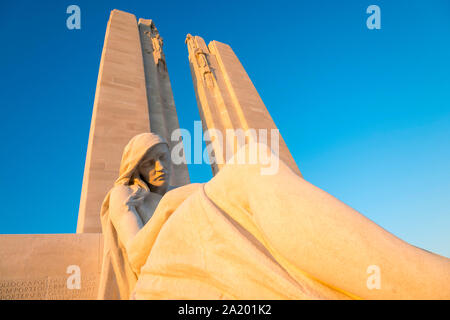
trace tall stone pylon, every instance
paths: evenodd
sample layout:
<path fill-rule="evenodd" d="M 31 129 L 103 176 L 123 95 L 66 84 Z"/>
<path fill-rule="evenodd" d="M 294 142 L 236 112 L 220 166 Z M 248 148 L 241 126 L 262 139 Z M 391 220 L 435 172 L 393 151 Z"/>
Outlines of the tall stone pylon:
<path fill-rule="evenodd" d="M 152 20 L 140 19 L 138 24 L 135 15 L 117 10 L 112 10 L 108 23 L 101 59 L 88 144 L 78 218 L 77 233 L 96 233 L 101 232 L 100 212 L 102 201 L 117 179 L 122 153 L 125 146 L 132 137 L 143 132 L 153 132 L 159 134 L 168 141 L 171 149 L 180 141 L 171 142 L 171 132 L 179 127 L 167 66 L 162 48 L 163 42 Z M 190 183 L 186 164 L 172 165 L 171 185 L 179 186 Z"/>
<path fill-rule="evenodd" d="M 226 150 L 227 146 L 232 150 L 229 155 L 232 155 L 239 143 L 234 142 L 231 147 L 226 145 L 227 130 L 233 132 L 254 130 L 255 135 L 246 135 L 244 144 L 251 139 L 266 142 L 273 150 L 278 149 L 278 155 L 297 175 L 301 174 L 288 148 L 262 100 L 241 63 L 229 45 L 215 41 L 211 41 L 208 46 L 201 37 L 188 34 L 186 40 L 189 53 L 189 59 L 196 96 L 204 132 L 211 130 L 220 132 L 221 138 L 211 137 L 207 147 L 212 149 L 211 154 L 215 157 L 216 162 L 212 161 L 212 170 L 215 175 L 229 158 Z M 275 142 L 278 148 L 273 147 Z"/>

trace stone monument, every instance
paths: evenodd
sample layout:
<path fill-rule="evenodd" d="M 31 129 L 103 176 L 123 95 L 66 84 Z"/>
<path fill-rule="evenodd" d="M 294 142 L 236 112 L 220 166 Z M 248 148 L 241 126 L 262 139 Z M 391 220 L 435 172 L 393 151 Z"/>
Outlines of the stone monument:
<path fill-rule="evenodd" d="M 449 299 L 450 263 L 448 259 L 415 247 L 399 239 L 335 198 L 304 180 L 288 148 L 250 79 L 230 46 L 214 40 L 207 46 L 201 37 L 188 35 L 186 39 L 192 76 L 203 128 L 207 134 L 214 178 L 203 184 L 190 184 L 186 163 L 175 165 L 165 159 L 172 149 L 182 141 L 172 139 L 172 134 L 179 126 L 161 37 L 153 22 L 119 10 L 112 10 L 108 23 L 100 65 L 87 151 L 76 234 L 30 235 L 0 235 L 0 299 L 267 299 Z M 258 156 L 270 154 L 268 165 L 281 160 L 274 174 L 261 174 L 265 163 L 239 163 L 238 159 L 249 159 L 255 150 Z M 374 267 L 382 272 L 382 285 L 374 291 L 367 278 L 367 271 Z M 157 164 L 164 176 L 153 176 Z M 230 132 L 231 140 L 222 140 Z"/>
<path fill-rule="evenodd" d="M 171 134 L 179 125 L 163 48 L 163 40 L 152 20 L 142 19 L 137 20 L 133 14 L 118 10 L 113 10 L 108 21 L 100 63 L 84 172 L 76 234 L 14 235 L 0 235 L 0 299 L 96 299 L 102 262 L 103 240 L 100 218 L 100 209 L 105 196 L 117 178 L 122 153 L 125 146 L 132 137 L 143 132 L 154 132 L 164 138 L 172 149 L 179 141 L 171 140 Z M 188 36 L 187 41 L 191 68 L 202 121 L 205 130 L 213 128 L 220 130 L 255 128 L 277 129 L 271 117 L 239 61 L 229 46 L 215 41 L 210 46 L 215 54 L 210 53 L 202 39 Z M 187 165 L 183 164 L 173 165 L 170 186 L 182 186 L 190 183 Z M 81 289 L 67 289 L 67 280 L 71 275 L 67 268 L 72 265 L 81 267 Z M 207 102 L 199 99 L 199 91 L 220 90 L 225 100 L 215 101 L 207 108 Z M 208 72 L 199 70 L 202 59 L 206 70 L 216 70 L 216 76 L 210 75 L 210 84 L 204 86 L 196 74 Z M 283 140 L 281 146 L 281 158 L 289 163 L 295 172 L 300 173 Z M 192 44 L 205 49 L 205 54 L 201 56 L 193 52 Z M 218 165 L 212 164 L 213 174 L 218 172 Z M 226 126 L 214 125 L 225 122 Z M 228 114 L 220 113 L 225 108 Z M 198 61 L 193 58 L 196 54 Z"/>

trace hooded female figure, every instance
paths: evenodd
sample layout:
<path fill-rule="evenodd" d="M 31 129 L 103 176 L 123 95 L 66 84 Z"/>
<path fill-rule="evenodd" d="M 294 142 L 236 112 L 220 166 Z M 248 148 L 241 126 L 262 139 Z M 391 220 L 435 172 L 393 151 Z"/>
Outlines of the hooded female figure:
<path fill-rule="evenodd" d="M 240 148 L 236 154 L 211 180 L 204 184 L 190 184 L 167 192 L 168 158 L 168 147 L 157 135 L 143 134 L 132 139 L 125 149 L 120 170 L 120 177 L 104 202 L 101 214 L 105 245 L 105 254 L 100 286 L 99 298 L 144 299 L 414 299 L 450 299 L 450 259 L 423 250 L 406 243 L 329 194 L 311 184 L 293 172 L 284 162 L 280 161 L 277 172 L 262 174 L 262 168 L 274 166 L 261 161 L 241 163 L 241 159 L 256 159 L 249 155 L 268 154 L 262 158 L 276 161 L 276 156 L 267 145 L 251 142 Z"/>
<path fill-rule="evenodd" d="M 98 294 L 98 299 L 128 299 L 137 280 L 137 271 L 130 262 L 127 251 L 130 242 L 141 228 L 147 223 L 165 192 L 169 189 L 168 180 L 170 173 L 170 159 L 168 145 L 160 136 L 152 133 L 144 133 L 133 137 L 124 149 L 120 167 L 119 177 L 115 182 L 113 189 L 106 196 L 101 208 L 101 220 L 104 239 L 104 254 Z"/>

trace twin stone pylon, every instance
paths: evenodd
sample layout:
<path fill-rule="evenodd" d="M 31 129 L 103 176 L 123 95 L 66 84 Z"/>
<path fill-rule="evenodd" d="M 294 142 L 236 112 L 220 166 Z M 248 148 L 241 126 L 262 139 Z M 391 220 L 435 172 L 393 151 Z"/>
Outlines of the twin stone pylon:
<path fill-rule="evenodd" d="M 171 133 L 179 128 L 179 124 L 163 49 L 163 41 L 152 20 L 136 19 L 134 15 L 118 10 L 112 10 L 108 24 L 100 66 L 89 138 L 78 218 L 77 233 L 94 233 L 101 232 L 100 213 L 101 204 L 107 192 L 111 189 L 118 174 L 122 153 L 126 144 L 134 135 L 144 132 L 153 132 L 160 135 L 168 141 L 171 149 L 180 142 L 171 140 Z M 225 138 L 227 129 L 236 130 L 256 130 L 257 135 L 246 137 L 246 143 L 251 139 L 258 139 L 259 129 L 266 129 L 269 133 L 277 128 L 246 72 L 230 46 L 213 40 L 207 47 L 202 37 L 188 35 L 186 41 L 189 53 L 189 59 L 202 125 L 205 132 L 210 129 L 218 130 Z M 173 166 L 170 184 L 174 186 L 181 186 L 189 183 L 189 176 L 186 163 Z M 299 169 L 280 134 L 277 141 L 280 159 L 286 162 L 294 172 L 300 175 Z M 213 174 L 217 173 L 227 160 L 222 155 L 224 146 L 212 143 L 212 153 L 218 161 L 212 163 Z M 270 145 L 274 142 L 269 138 L 266 142 Z"/>

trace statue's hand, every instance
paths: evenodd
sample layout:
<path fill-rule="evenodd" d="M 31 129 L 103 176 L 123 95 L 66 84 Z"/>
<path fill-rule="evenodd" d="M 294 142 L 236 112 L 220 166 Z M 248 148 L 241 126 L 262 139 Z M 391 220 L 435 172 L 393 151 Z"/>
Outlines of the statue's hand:
<path fill-rule="evenodd" d="M 128 258 L 134 271 L 139 274 L 141 268 L 146 261 L 155 240 L 164 223 L 168 220 L 171 215 L 182 203 L 186 199 L 204 185 L 196 183 L 197 184 L 191 184 L 174 189 L 166 193 L 159 202 L 159 203 L 152 217 L 136 235 L 127 247 Z"/>

